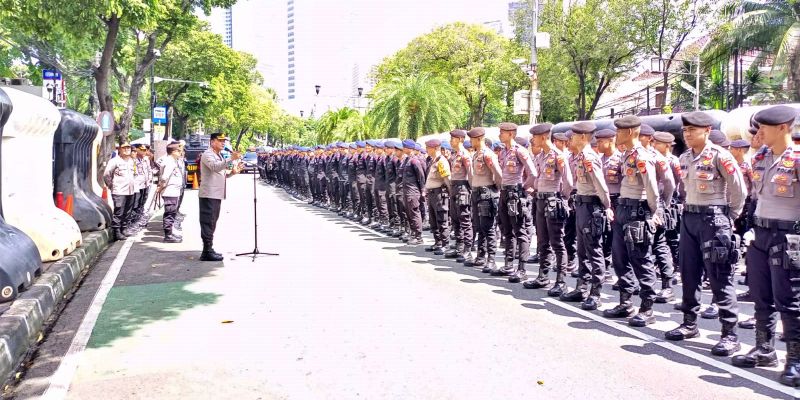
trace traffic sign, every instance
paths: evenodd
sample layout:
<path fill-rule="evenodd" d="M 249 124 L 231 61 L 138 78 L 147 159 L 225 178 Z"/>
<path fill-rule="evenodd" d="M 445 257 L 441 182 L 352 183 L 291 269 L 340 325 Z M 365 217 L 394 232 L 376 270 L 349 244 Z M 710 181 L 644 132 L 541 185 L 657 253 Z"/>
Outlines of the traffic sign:
<path fill-rule="evenodd" d="M 46 69 L 42 71 L 42 76 L 43 80 L 61 80 L 62 76 L 60 72 L 56 70 L 48 70 Z"/>
<path fill-rule="evenodd" d="M 153 123 L 158 123 L 163 124 L 167 123 L 167 116 L 166 107 L 164 106 L 157 106 L 153 108 Z"/>
<path fill-rule="evenodd" d="M 103 133 L 105 137 L 113 133 L 114 127 L 114 118 L 112 113 L 108 111 L 102 111 L 97 118 L 97 122 Z"/>

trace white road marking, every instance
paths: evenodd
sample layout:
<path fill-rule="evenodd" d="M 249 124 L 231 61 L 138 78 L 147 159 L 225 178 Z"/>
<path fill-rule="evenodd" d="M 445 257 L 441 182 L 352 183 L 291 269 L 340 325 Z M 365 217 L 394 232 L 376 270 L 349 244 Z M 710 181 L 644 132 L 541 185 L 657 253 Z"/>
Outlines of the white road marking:
<path fill-rule="evenodd" d="M 73 339 L 67 352 L 55 372 L 51 377 L 48 387 L 41 398 L 51 400 L 60 400 L 66 398 L 72 380 L 79 364 L 80 359 L 97 321 L 97 320 L 109 293 L 114 284 L 132 246 L 141 235 L 140 233 L 133 237 L 129 237 L 122 246 L 102 281 Z"/>
<path fill-rule="evenodd" d="M 800 390 L 783 385 L 773 380 L 768 379 L 743 369 L 691 350 L 682 347 L 669 342 L 665 339 L 660 339 L 637 330 L 606 319 L 584 310 L 565 304 L 560 301 L 550 298 L 543 298 L 544 301 L 582 316 L 591 320 L 626 334 L 637 338 L 665 349 L 685 356 L 707 365 L 727 372 L 731 374 L 796 398 L 800 397 Z"/>

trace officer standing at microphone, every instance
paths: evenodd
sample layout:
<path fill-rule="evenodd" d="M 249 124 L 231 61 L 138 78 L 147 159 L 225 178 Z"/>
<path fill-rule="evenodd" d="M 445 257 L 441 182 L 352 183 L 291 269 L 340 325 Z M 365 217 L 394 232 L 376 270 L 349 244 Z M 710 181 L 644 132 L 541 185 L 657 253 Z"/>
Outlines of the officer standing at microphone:
<path fill-rule="evenodd" d="M 203 249 L 200 259 L 202 261 L 222 261 L 224 256 L 214 251 L 213 246 L 214 233 L 221 209 L 221 202 L 226 196 L 226 179 L 238 173 L 239 169 L 235 167 L 232 171 L 227 171 L 227 162 L 221 154 L 227 138 L 223 132 L 211 133 L 209 148 L 201 155 L 200 168 L 202 178 L 199 190 L 199 216 Z M 230 157 L 234 162 L 242 157 L 238 152 L 232 152 Z"/>
<path fill-rule="evenodd" d="M 683 287 L 682 306 L 684 320 L 681 325 L 665 334 L 667 340 L 682 340 L 698 336 L 697 318 L 700 307 L 701 286 L 704 269 L 708 277 L 713 295 L 712 301 L 719 307 L 719 317 L 722 324 L 721 340 L 711 348 L 712 355 L 727 356 L 740 349 L 737 333 L 738 307 L 733 280 L 733 266 L 738 260 L 738 245 L 732 233 L 732 219 L 736 219 L 742 211 L 746 194 L 746 189 L 742 174 L 732 155 L 726 150 L 710 142 L 709 137 L 713 120 L 711 116 L 703 112 L 690 112 L 682 115 L 684 138 L 689 149 L 679 157 L 685 192 L 685 201 L 678 256 L 681 261 Z"/>

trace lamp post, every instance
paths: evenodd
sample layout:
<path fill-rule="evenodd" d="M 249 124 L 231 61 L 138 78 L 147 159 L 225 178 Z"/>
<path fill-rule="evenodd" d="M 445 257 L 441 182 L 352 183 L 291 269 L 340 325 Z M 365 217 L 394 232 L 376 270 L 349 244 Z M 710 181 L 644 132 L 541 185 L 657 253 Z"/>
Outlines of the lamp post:
<path fill-rule="evenodd" d="M 162 82 L 175 82 L 182 83 L 197 84 L 201 87 L 205 87 L 209 86 L 209 83 L 204 81 L 196 81 L 177 79 L 159 77 L 154 75 L 154 65 L 151 69 L 151 121 L 150 138 L 151 146 L 154 145 L 154 130 L 155 124 L 153 120 L 154 118 L 154 109 L 156 105 L 156 97 L 155 84 Z"/>
<path fill-rule="evenodd" d="M 314 117 L 316 110 L 317 102 L 319 95 L 321 87 L 322 86 L 318 84 L 314 86 L 315 88 L 315 98 L 313 106 L 310 115 L 310 117 Z"/>

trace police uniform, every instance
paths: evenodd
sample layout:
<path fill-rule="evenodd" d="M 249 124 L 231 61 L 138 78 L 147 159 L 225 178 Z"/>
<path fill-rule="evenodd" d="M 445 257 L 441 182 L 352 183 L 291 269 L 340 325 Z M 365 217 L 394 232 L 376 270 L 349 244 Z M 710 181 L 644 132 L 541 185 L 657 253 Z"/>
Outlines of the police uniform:
<path fill-rule="evenodd" d="M 661 303 L 665 303 L 673 299 L 672 282 L 674 275 L 674 262 L 670 248 L 667 243 L 666 233 L 668 229 L 675 229 L 674 221 L 669 212 L 676 185 L 669 159 L 654 148 L 651 143 L 647 148 L 651 153 L 655 161 L 656 166 L 655 170 L 659 193 L 659 200 L 664 211 L 662 224 L 656 226 L 652 244 L 653 248 L 654 264 L 662 282 L 661 290 L 656 294 L 655 301 Z M 666 132 L 653 132 L 649 134 L 653 140 L 670 143 L 673 139 L 672 135 Z"/>
<path fill-rule="evenodd" d="M 740 348 L 736 331 L 738 308 L 733 280 L 732 264 L 738 261 L 738 248 L 732 233 L 731 219 L 735 219 L 742 211 L 746 194 L 742 175 L 732 155 L 726 150 L 708 141 L 702 151 L 696 155 L 691 147 L 679 157 L 685 191 L 685 200 L 679 251 L 682 268 L 683 291 L 682 302 L 684 321 L 679 327 L 665 333 L 665 337 L 670 340 L 681 340 L 699 336 L 696 320 L 700 307 L 702 277 L 704 269 L 710 282 L 714 303 L 719 307 L 719 317 L 722 324 L 721 340 L 710 349 L 713 355 L 727 356 Z M 681 115 L 684 128 L 706 128 L 712 125 L 713 119 L 705 112 L 692 112 Z"/>
<path fill-rule="evenodd" d="M 387 190 L 388 186 L 386 178 L 387 170 L 387 162 L 385 154 L 374 154 L 376 166 L 375 167 L 374 200 L 376 217 L 374 223 L 380 232 L 387 232 L 389 228 L 389 214 L 387 197 Z M 382 152 L 385 146 L 381 141 L 374 141 L 374 147 Z"/>
<path fill-rule="evenodd" d="M 622 162 L 622 154 L 615 146 L 611 146 L 611 154 L 601 154 L 602 169 L 603 174 L 609 193 L 612 211 L 617 208 L 620 192 L 621 178 L 620 173 L 620 166 Z M 603 234 L 603 252 L 605 260 L 606 274 L 608 278 L 612 270 L 612 242 L 613 234 L 611 224 L 611 220 L 609 220 Z M 601 129 L 594 134 L 595 139 L 606 139 L 616 137 L 616 131 L 609 129 Z"/>
<path fill-rule="evenodd" d="M 575 290 L 561 295 L 561 300 L 566 301 L 583 302 L 581 307 L 586 310 L 596 310 L 600 304 L 600 294 L 605 277 L 605 260 L 602 250 L 602 238 L 608 219 L 607 214 L 610 207 L 610 195 L 603 176 L 601 157 L 587 144 L 576 156 L 575 181 L 576 195 L 575 200 L 578 270 L 579 276 Z M 574 134 L 593 134 L 596 129 L 595 123 L 590 122 L 579 122 L 572 127 Z"/>
<path fill-rule="evenodd" d="M 161 169 L 158 181 L 158 189 L 156 196 L 160 195 L 162 197 L 164 206 L 163 219 L 163 227 L 165 235 L 164 241 L 170 243 L 180 243 L 183 238 L 174 231 L 178 202 L 181 188 L 186 185 L 181 171 L 180 161 L 173 154 L 167 154 L 162 158 L 160 163 Z"/>
<path fill-rule="evenodd" d="M 385 146 L 387 150 L 386 163 L 386 172 L 387 190 L 386 194 L 390 223 L 390 236 L 397 237 L 401 236 L 401 205 L 398 198 L 398 169 L 400 160 L 395 154 L 396 150 L 402 150 L 402 145 L 399 141 L 391 140 L 386 142 Z"/>
<path fill-rule="evenodd" d="M 406 156 L 406 161 L 403 171 L 402 187 L 409 229 L 409 236 L 408 245 L 414 245 L 422 244 L 422 225 L 421 204 L 425 183 L 425 169 L 420 158 L 412 154 Z M 403 149 L 417 149 L 417 143 L 410 139 L 407 139 L 403 141 Z"/>
<path fill-rule="evenodd" d="M 450 180 L 451 175 L 449 162 L 441 153 L 441 141 L 438 139 L 432 139 L 425 142 L 426 148 L 436 149 L 436 155 L 432 160 L 431 167 L 428 169 L 424 187 L 428 203 L 429 219 L 432 233 L 434 238 L 434 242 L 433 246 L 427 249 L 431 251 L 436 255 L 444 255 L 444 248 L 449 244 L 449 216 L 450 196 L 449 192 Z"/>
<path fill-rule="evenodd" d="M 546 146 L 536 160 L 536 169 L 540 172 L 535 181 L 536 213 L 535 218 L 539 264 L 538 276 L 523 283 L 524 288 L 535 289 L 549 287 L 551 282 L 548 276 L 554 262 L 556 271 L 556 283 L 547 293 L 552 296 L 560 296 L 566 288 L 567 255 L 564 240 L 564 234 L 565 224 L 568 216 L 567 199 L 573 188 L 572 172 L 567 163 L 567 156 L 548 141 Z M 549 123 L 534 125 L 529 131 L 533 136 L 550 135 L 552 127 Z"/>
<path fill-rule="evenodd" d="M 118 155 L 110 160 L 106 166 L 103 177 L 104 183 L 111 193 L 114 206 L 114 211 L 112 216 L 111 227 L 117 240 L 123 240 L 127 238 L 128 234 L 133 234 L 129 229 L 130 216 L 132 212 L 134 204 L 134 195 L 136 192 L 136 184 L 134 178 L 134 161 L 131 156 L 124 158 L 118 154 Z M 131 147 L 129 143 L 123 143 L 118 148 Z"/>
<path fill-rule="evenodd" d="M 782 384 L 795 387 L 800 386 L 800 221 L 800 146 L 791 144 L 778 154 L 771 149 L 760 151 L 753 157 L 753 195 L 757 201 L 754 219 L 754 229 L 755 237 L 747 251 L 746 262 L 750 291 L 755 303 L 756 335 L 756 346 L 747 355 L 735 356 L 732 360 L 734 364 L 742 367 L 765 366 L 773 367 L 778 365 L 774 344 L 774 335 L 778 314 L 782 321 L 787 350 L 786 364 L 779 380 Z M 776 106 L 761 111 L 755 115 L 755 120 L 761 125 L 761 129 L 777 129 L 779 125 L 787 124 L 791 132 L 794 127 L 797 111 L 787 106 Z"/>
<path fill-rule="evenodd" d="M 150 169 L 150 161 L 143 155 L 140 157 L 139 149 L 145 147 L 138 144 L 136 154 L 132 155 L 134 163 L 134 179 L 135 183 L 134 204 L 132 212 L 130 214 L 128 224 L 131 228 L 137 229 L 141 227 L 141 222 L 145 215 L 145 207 L 148 194 L 149 183 L 153 180 Z"/>
<path fill-rule="evenodd" d="M 451 167 L 451 196 L 453 208 L 452 212 L 456 246 L 447 256 L 455 258 L 457 262 L 464 262 L 471 258 L 471 251 L 473 234 L 471 201 L 470 197 L 471 187 L 468 179 L 472 173 L 472 162 L 471 155 L 462 145 L 453 150 L 450 161 Z M 466 131 L 456 129 L 450 132 L 450 137 L 465 139 Z"/>
<path fill-rule="evenodd" d="M 364 153 L 366 165 L 366 184 L 364 188 L 365 199 L 364 204 L 366 221 L 362 220 L 362 223 L 374 227 L 373 225 L 376 221 L 375 206 L 375 174 L 377 166 L 377 159 L 374 153 L 375 143 L 371 139 L 366 142 L 366 152 Z"/>
<path fill-rule="evenodd" d="M 655 170 L 656 166 L 652 154 L 637 142 L 622 154 L 622 162 L 616 175 L 621 176 L 620 195 L 612 224 L 612 263 L 617 276 L 620 294 L 620 304 L 609 310 L 604 310 L 603 315 L 608 318 L 622 318 L 631 316 L 634 312 L 631 299 L 638 282 L 642 302 L 638 313 L 627 322 L 632 326 L 642 327 L 655 322 L 652 309 L 656 293 L 653 288 L 656 279 L 652 257 L 652 242 L 656 227 L 652 216 L 661 214 Z M 639 118 L 634 116 L 627 116 L 613 121 L 618 130 L 617 137 L 619 138 L 621 130 L 638 130 L 641 125 Z"/>
<path fill-rule="evenodd" d="M 227 161 L 210 147 L 202 154 L 199 166 L 202 178 L 198 192 L 199 202 L 199 219 L 201 230 L 201 237 L 203 244 L 203 249 L 200 259 L 204 261 L 221 261 L 223 258 L 221 254 L 215 252 L 213 248 L 213 238 L 221 208 L 221 202 L 226 196 L 226 180 L 229 175 L 226 171 Z M 227 137 L 221 133 L 212 133 L 211 140 L 225 141 Z"/>
<path fill-rule="evenodd" d="M 495 268 L 495 257 L 497 241 L 496 236 L 496 222 L 499 198 L 498 188 L 502 185 L 502 176 L 497 156 L 485 145 L 473 153 L 472 164 L 473 168 L 469 180 L 471 188 L 471 205 L 474 218 L 473 227 L 477 233 L 477 255 L 472 264 L 477 267 L 483 267 L 483 272 L 487 273 Z M 478 127 L 470 130 L 467 134 L 470 138 L 481 138 L 485 136 L 485 128 Z"/>

